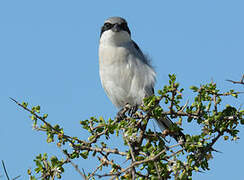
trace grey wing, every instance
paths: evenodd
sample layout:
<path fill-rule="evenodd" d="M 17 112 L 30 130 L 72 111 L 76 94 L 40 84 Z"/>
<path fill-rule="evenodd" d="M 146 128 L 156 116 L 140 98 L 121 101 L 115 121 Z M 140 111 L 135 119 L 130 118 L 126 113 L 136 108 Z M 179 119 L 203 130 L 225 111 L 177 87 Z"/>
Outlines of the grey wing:
<path fill-rule="evenodd" d="M 150 62 L 145 56 L 137 44 L 133 41 L 132 40 L 133 44 L 133 45 L 139 55 L 140 57 L 141 55 L 141 60 L 151 68 L 153 67 L 150 65 Z M 145 87 L 146 93 L 147 91 L 147 96 L 150 96 L 154 94 L 154 88 L 153 86 L 155 85 L 151 84 L 149 84 Z"/>
<path fill-rule="evenodd" d="M 155 119 L 159 126 L 162 131 L 166 128 L 167 129 L 169 129 L 170 126 L 173 122 L 166 116 L 164 116 L 159 119 Z M 140 49 L 138 45 L 133 41 L 132 40 L 134 48 L 136 49 L 138 53 L 142 58 L 143 62 L 145 63 L 152 68 L 149 61 L 145 56 L 141 50 Z M 173 134 L 173 138 L 177 141 L 179 141 L 182 137 L 184 141 L 186 141 L 185 136 L 181 131 L 180 131 L 175 134 Z M 147 89 L 145 89 L 147 93 L 148 96 L 149 94 L 149 96 L 154 94 L 154 89 L 152 84 L 148 84 L 148 86 L 144 87 Z"/>
<path fill-rule="evenodd" d="M 142 58 L 143 62 L 147 64 L 147 65 L 151 67 L 149 60 L 147 59 L 137 44 L 132 40 L 134 48 L 136 49 L 138 53 Z"/>
<path fill-rule="evenodd" d="M 140 55 L 144 56 L 144 55 L 137 44 L 133 41 L 132 41 L 134 46 L 139 53 Z"/>

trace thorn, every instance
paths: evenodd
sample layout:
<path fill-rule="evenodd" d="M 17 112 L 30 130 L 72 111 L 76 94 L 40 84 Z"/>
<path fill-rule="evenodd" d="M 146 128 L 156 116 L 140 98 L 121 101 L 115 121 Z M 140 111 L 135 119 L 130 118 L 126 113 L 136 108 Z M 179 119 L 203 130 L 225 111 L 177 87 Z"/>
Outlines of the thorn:
<path fill-rule="evenodd" d="M 211 146 L 211 150 L 215 152 L 222 153 L 221 151 L 217 150 L 212 147 Z"/>
<path fill-rule="evenodd" d="M 188 104 L 189 102 L 189 101 L 188 99 L 185 105 L 184 105 L 180 111 L 184 111 L 184 110 Z"/>
<path fill-rule="evenodd" d="M 10 97 L 9 97 L 11 100 L 18 104 L 18 102 L 14 99 Z"/>

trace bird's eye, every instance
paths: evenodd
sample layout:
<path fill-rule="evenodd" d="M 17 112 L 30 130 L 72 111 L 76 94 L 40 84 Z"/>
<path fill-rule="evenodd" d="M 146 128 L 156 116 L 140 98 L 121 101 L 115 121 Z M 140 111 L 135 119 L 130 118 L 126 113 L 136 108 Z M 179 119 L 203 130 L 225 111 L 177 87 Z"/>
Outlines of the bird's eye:
<path fill-rule="evenodd" d="M 100 38 L 103 33 L 104 32 L 112 28 L 114 26 L 110 23 L 106 22 L 102 27 L 101 29 L 100 36 Z"/>
<path fill-rule="evenodd" d="M 123 30 L 128 32 L 130 35 L 131 33 L 128 27 L 127 23 L 121 23 L 120 27 L 122 28 L 120 29 L 124 29 Z"/>
<path fill-rule="evenodd" d="M 107 30 L 112 28 L 112 24 L 110 23 L 105 23 L 103 27 Z"/>
<path fill-rule="evenodd" d="M 123 23 L 119 26 L 123 27 L 121 28 L 125 30 L 127 27 L 128 29 L 127 24 L 128 23 Z"/>

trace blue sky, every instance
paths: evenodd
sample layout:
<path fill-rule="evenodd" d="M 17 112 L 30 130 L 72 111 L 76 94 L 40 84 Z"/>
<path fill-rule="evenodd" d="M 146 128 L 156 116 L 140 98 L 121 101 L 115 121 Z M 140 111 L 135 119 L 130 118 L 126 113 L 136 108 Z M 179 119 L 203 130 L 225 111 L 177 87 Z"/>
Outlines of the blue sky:
<path fill-rule="evenodd" d="M 211 0 L 201 1 L 188 0 L 182 1 L 130 1 L 126 0 L 117 2 L 109 0 L 105 1 L 80 1 L 48 0 L 37 1 L 31 0 L 11 1 L 1 0 L 0 5 L 0 100 L 1 124 L 0 128 L 1 146 L 0 159 L 5 161 L 9 174 L 12 178 L 20 174 L 23 179 L 27 179 L 26 170 L 34 167 L 33 158 L 40 153 L 60 154 L 54 144 L 46 144 L 44 133 L 32 131 L 31 122 L 28 118 L 28 113 L 23 111 L 10 101 L 9 96 L 21 101 L 26 101 L 32 105 L 40 105 L 43 112 L 49 113 L 49 121 L 54 124 L 59 123 L 69 134 L 83 138 L 87 137 L 79 126 L 79 122 L 92 116 L 108 118 L 113 117 L 117 111 L 106 96 L 101 86 L 98 71 L 98 48 L 100 28 L 107 17 L 114 16 L 121 16 L 127 19 L 133 38 L 145 53 L 149 55 L 157 72 L 157 82 L 156 89 L 160 89 L 167 82 L 169 73 L 176 73 L 178 80 L 185 89 L 185 99 L 191 99 L 192 95 L 189 89 L 190 85 L 198 85 L 214 80 L 222 90 L 233 88 L 243 92 L 243 86 L 234 85 L 224 80 L 228 79 L 239 80 L 244 72 L 244 25 L 243 21 L 244 13 L 244 1 Z M 223 153 L 216 153 L 214 159 L 210 163 L 210 171 L 199 174 L 194 174 L 193 178 L 198 180 L 209 179 L 240 179 L 243 175 L 244 128 L 241 126 L 240 140 L 236 142 L 227 142 L 221 141 L 215 146 Z M 63 179 L 81 179 L 70 165 L 63 176 Z M 238 100 L 230 98 L 225 102 L 240 107 L 244 101 L 244 97 L 242 94 Z M 75 162 L 82 168 L 94 168 L 93 162 L 80 160 Z M 188 125 L 185 132 L 194 130 Z M 3 170 L 0 166 L 0 175 L 3 175 Z"/>

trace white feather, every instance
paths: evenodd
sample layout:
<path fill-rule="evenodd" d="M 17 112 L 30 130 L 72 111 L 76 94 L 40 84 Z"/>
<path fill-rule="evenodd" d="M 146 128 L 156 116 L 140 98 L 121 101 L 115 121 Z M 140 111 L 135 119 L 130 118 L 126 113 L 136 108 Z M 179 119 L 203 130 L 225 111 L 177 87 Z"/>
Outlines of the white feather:
<path fill-rule="evenodd" d="M 100 39 L 99 52 L 100 76 L 102 85 L 113 104 L 118 107 L 123 107 L 127 103 L 134 105 L 140 105 L 145 97 L 153 94 L 153 89 L 155 82 L 155 72 L 151 66 L 145 63 L 140 54 L 134 46 L 133 42 L 130 38 L 129 34 L 123 31 L 114 33 L 111 29 L 102 34 Z"/>

